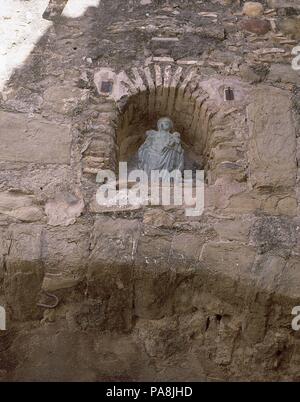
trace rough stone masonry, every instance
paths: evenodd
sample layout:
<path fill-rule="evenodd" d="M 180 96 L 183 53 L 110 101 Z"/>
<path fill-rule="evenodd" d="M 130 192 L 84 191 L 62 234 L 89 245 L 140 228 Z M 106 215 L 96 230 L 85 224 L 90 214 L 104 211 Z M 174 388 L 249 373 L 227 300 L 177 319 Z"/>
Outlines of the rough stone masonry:
<path fill-rule="evenodd" d="M 300 7 L 297 0 L 272 0 L 253 2 L 234 0 L 146 0 L 102 0 L 99 6 L 87 8 L 81 16 L 72 17 L 63 14 L 67 1 L 51 0 L 42 17 L 52 22 L 22 65 L 16 68 L 0 95 L 0 303 L 7 311 L 7 331 L 0 331 L 0 379 L 11 381 L 31 380 L 38 381 L 136 381 L 299 380 L 300 333 L 291 329 L 292 308 L 300 303 L 300 190 L 299 177 L 300 143 L 299 138 L 300 72 L 292 69 L 292 49 L 300 44 Z M 185 151 L 205 170 L 205 211 L 200 217 L 187 218 L 182 207 L 100 208 L 95 201 L 97 172 L 102 169 L 117 169 L 118 161 L 128 161 L 144 140 L 143 135 L 164 114 L 173 119 L 176 131 L 181 132 Z M 223 94 L 229 87 L 234 97 L 229 101 Z"/>

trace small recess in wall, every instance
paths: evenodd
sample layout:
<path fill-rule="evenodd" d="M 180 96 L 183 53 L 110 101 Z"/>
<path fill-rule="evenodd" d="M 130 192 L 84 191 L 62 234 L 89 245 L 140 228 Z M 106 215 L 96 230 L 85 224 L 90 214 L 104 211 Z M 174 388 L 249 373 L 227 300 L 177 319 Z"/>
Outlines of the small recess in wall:
<path fill-rule="evenodd" d="M 107 94 L 111 94 L 113 89 L 113 81 L 102 81 L 101 86 L 101 93 Z"/>
<path fill-rule="evenodd" d="M 224 100 L 227 101 L 233 101 L 234 99 L 234 92 L 232 88 L 230 87 L 226 87 L 224 91 Z"/>

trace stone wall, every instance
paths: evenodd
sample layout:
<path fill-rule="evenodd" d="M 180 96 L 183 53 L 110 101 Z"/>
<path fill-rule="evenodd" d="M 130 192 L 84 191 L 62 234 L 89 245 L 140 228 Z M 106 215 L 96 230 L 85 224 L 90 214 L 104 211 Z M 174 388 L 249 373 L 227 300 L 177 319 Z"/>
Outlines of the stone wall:
<path fill-rule="evenodd" d="M 0 113 L 0 304 L 5 306 L 8 314 L 8 332 L 0 332 L 0 378 L 7 380 L 293 380 L 299 380 L 299 336 L 291 327 L 291 310 L 298 302 L 300 292 L 299 177 L 299 97 L 300 75 L 291 68 L 291 50 L 300 40 L 298 25 L 300 11 L 295 1 L 262 1 L 254 16 L 237 1 L 121 1 L 102 1 L 99 7 L 90 7 L 81 17 L 69 18 L 60 14 L 62 6 L 45 15 L 54 22 L 21 68 L 17 69 L 1 94 Z M 205 169 L 205 208 L 203 216 L 188 218 L 181 207 L 144 207 L 105 211 L 95 207 L 96 175 L 100 169 L 116 169 L 119 161 L 129 159 L 143 140 L 143 135 L 163 114 L 172 117 L 187 150 Z M 233 90 L 234 100 L 223 98 L 226 86 Z M 110 82 L 107 91 L 103 82 Z"/>

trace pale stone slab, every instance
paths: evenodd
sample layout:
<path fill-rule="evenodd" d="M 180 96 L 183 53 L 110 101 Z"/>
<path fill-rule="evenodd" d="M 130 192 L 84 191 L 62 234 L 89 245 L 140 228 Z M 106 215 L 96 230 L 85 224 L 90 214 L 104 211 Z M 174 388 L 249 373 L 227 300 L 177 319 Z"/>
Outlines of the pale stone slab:
<path fill-rule="evenodd" d="M 252 99 L 247 109 L 248 119 L 250 134 L 249 160 L 250 170 L 250 179 L 253 186 L 260 187 L 294 187 L 296 179 L 296 131 L 295 124 L 292 113 L 292 103 L 290 94 L 282 90 L 275 88 L 264 86 L 254 91 L 252 95 Z"/>
<path fill-rule="evenodd" d="M 75 194 L 67 193 L 58 193 L 55 198 L 48 201 L 45 206 L 45 212 L 48 218 L 48 224 L 52 226 L 68 226 L 76 222 L 76 218 L 80 216 L 84 208 L 84 202 L 79 194 L 73 195 Z"/>
<path fill-rule="evenodd" d="M 0 192 L 0 214 L 16 218 L 22 221 L 29 222 L 34 222 L 39 220 L 43 218 L 43 214 L 40 208 L 36 205 L 36 201 L 35 197 L 31 195 L 27 195 L 20 192 L 14 191 L 16 192 L 10 191 L 12 192 Z"/>
<path fill-rule="evenodd" d="M 4 112 L 0 112 L 0 160 L 4 161 L 61 164 L 70 164 L 70 159 L 71 137 L 70 128 L 68 125 L 51 122 L 39 117 L 29 118 L 26 114 L 21 114 Z"/>
<path fill-rule="evenodd" d="M 132 82 L 124 71 L 121 71 L 118 75 L 112 69 L 108 68 L 102 68 L 96 72 L 94 76 L 94 83 L 100 96 L 104 96 L 117 102 L 124 96 L 128 96 L 129 92 L 131 92 L 131 94 L 135 94 L 140 91 L 139 85 L 143 85 L 143 81 L 139 75 L 139 80 L 137 86 Z"/>

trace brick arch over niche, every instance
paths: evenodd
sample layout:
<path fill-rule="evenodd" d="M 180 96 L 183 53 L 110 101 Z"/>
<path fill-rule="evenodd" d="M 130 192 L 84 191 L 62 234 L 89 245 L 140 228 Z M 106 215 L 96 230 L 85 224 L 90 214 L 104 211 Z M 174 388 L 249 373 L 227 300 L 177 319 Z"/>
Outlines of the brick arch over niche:
<path fill-rule="evenodd" d="M 180 132 L 184 147 L 189 157 L 210 171 L 210 176 L 213 171 L 226 174 L 226 163 L 231 175 L 233 169 L 240 177 L 243 167 L 230 165 L 243 158 L 242 151 L 237 155 L 236 148 L 240 133 L 246 131 L 240 126 L 245 118 L 245 108 L 243 102 L 245 95 L 245 88 L 239 81 L 228 78 L 216 77 L 205 79 L 197 69 L 185 69 L 181 67 L 154 65 L 142 68 L 134 68 L 129 72 L 122 71 L 118 74 L 107 68 L 100 69 L 95 75 L 95 84 L 100 95 L 113 101 L 116 106 L 116 114 L 114 132 L 114 139 L 108 159 L 111 166 L 117 167 L 118 161 L 128 161 L 135 153 L 144 140 L 146 130 L 155 129 L 157 121 L 160 117 L 167 116 L 174 121 L 174 130 Z M 234 100 L 227 101 L 224 97 L 224 91 L 226 87 L 232 87 L 234 95 Z M 241 107 L 244 118 L 240 119 Z M 231 154 L 230 160 L 225 156 Z M 216 179 L 212 173 L 212 181 Z M 223 163 L 222 167 L 218 166 Z"/>
<path fill-rule="evenodd" d="M 203 163 L 203 154 L 206 140 L 209 129 L 210 118 L 216 111 L 209 105 L 207 93 L 198 84 L 193 70 L 184 77 L 182 68 L 178 68 L 173 75 L 170 65 L 163 70 L 156 65 L 152 74 L 150 68 L 144 69 L 145 81 L 143 81 L 140 74 L 140 84 L 138 92 L 130 96 L 122 110 L 117 129 L 118 160 L 128 160 L 136 152 L 138 148 L 145 139 L 144 135 L 147 130 L 152 129 L 156 129 L 157 120 L 162 117 L 167 116 L 173 120 L 174 124 L 174 130 L 180 132 L 183 145 L 186 151 L 191 153 L 190 157 L 200 163 Z"/>

